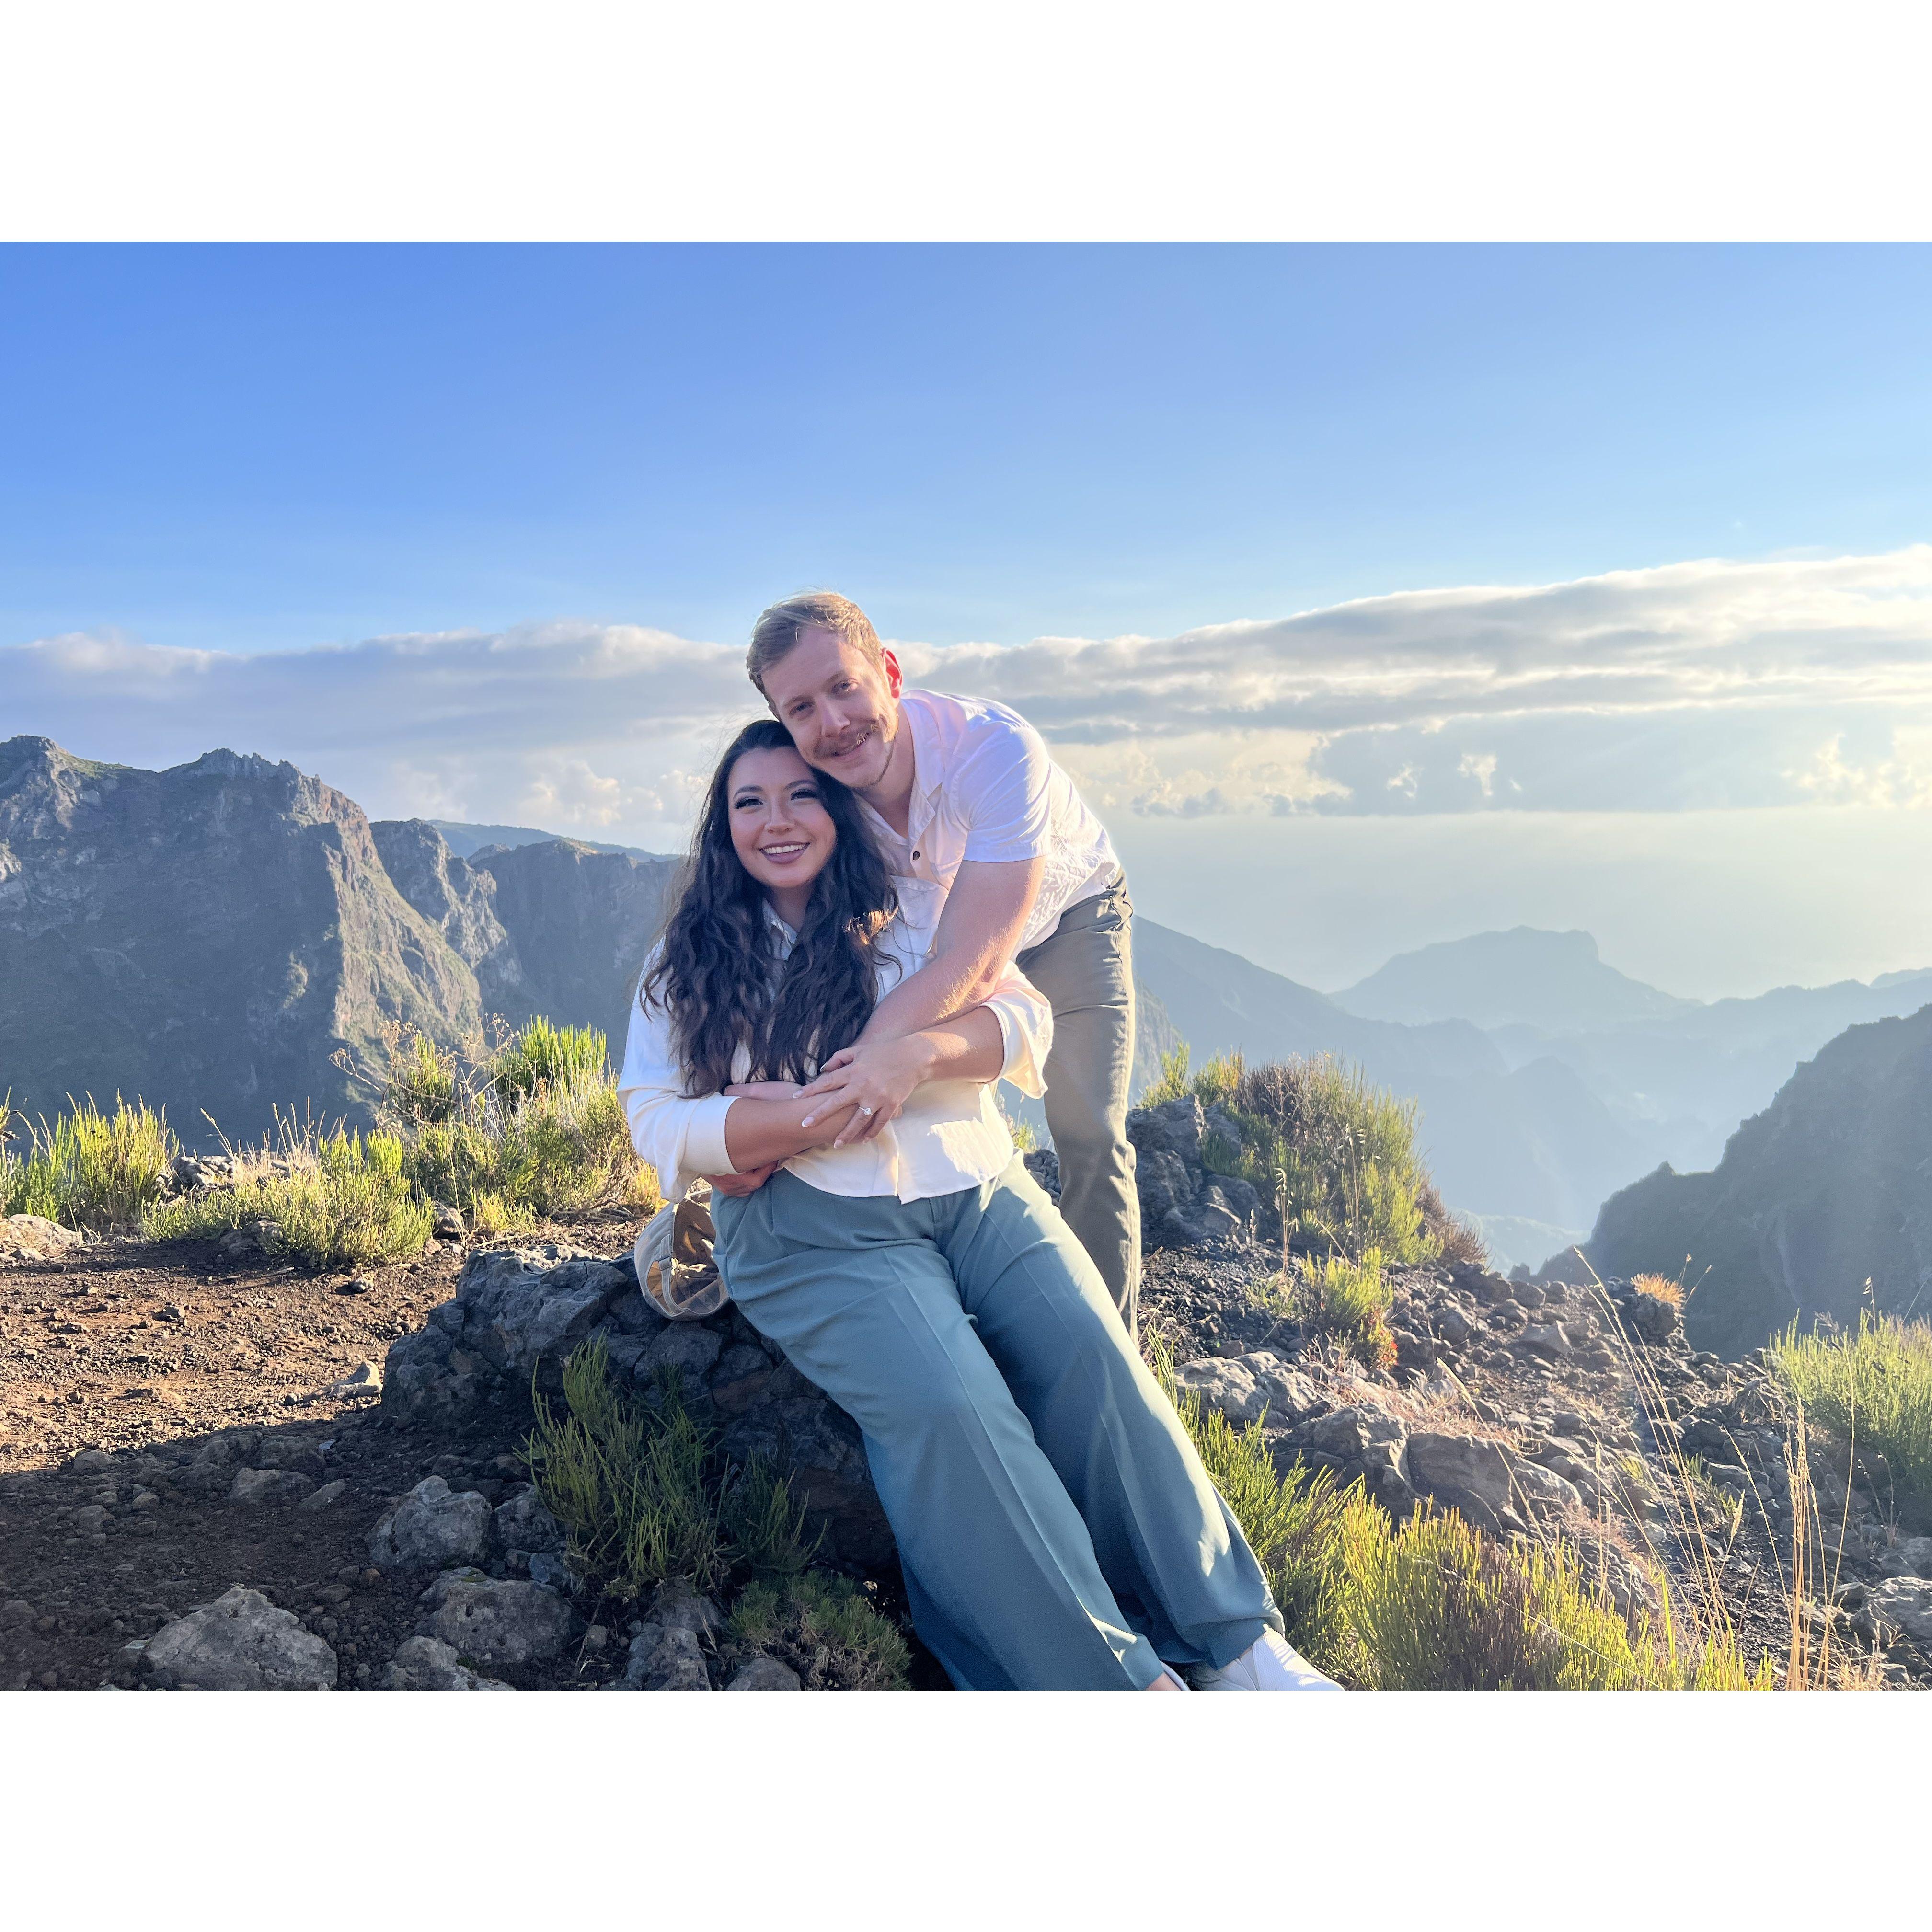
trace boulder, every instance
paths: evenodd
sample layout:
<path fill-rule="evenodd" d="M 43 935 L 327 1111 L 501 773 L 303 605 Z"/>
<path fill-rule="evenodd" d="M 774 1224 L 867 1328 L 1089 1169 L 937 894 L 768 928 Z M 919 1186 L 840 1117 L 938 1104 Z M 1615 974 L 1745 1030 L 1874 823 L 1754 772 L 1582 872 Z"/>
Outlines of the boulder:
<path fill-rule="evenodd" d="M 168 1624 L 154 1634 L 140 1655 L 140 1666 L 152 1682 L 164 1687 L 223 1690 L 333 1690 L 338 1682 L 337 1655 L 327 1643 L 257 1592 L 237 1583 L 217 1600 Z"/>
<path fill-rule="evenodd" d="M 1629 1323 L 1644 1340 L 1654 1345 L 1666 1344 L 1682 1328 L 1682 1311 L 1678 1304 L 1661 1297 L 1639 1292 L 1630 1295 L 1626 1306 Z"/>
<path fill-rule="evenodd" d="M 493 1532 L 498 1546 L 506 1550 L 516 1550 L 531 1553 L 561 1552 L 567 1540 L 565 1529 L 545 1505 L 534 1485 L 526 1485 L 498 1506 L 493 1514 Z"/>
<path fill-rule="evenodd" d="M 603 1340 L 616 1377 L 646 1404 L 661 1400 L 659 1374 L 673 1370 L 692 1410 L 718 1429 L 722 1454 L 740 1463 L 758 1454 L 787 1476 L 826 1559 L 871 1570 L 890 1563 L 893 1546 L 855 1425 L 728 1306 L 702 1321 L 668 1324 L 639 1294 L 629 1254 L 607 1262 L 582 1250 L 553 1245 L 472 1252 L 462 1269 L 455 1299 L 433 1310 L 424 1330 L 395 1342 L 388 1352 L 382 1396 L 383 1409 L 409 1426 L 458 1429 L 482 1406 L 526 1402 L 533 1378 L 548 1391 L 558 1388 L 563 1358 L 591 1336 Z M 544 1555 L 530 1544 L 503 1544 Z"/>
<path fill-rule="evenodd" d="M 1900 1576 L 1882 1581 L 1870 1590 L 1866 1603 L 1880 1627 L 1901 1634 L 1932 1653 L 1932 1582 L 1919 1578 Z"/>
<path fill-rule="evenodd" d="M 1472 1435 L 1417 1430 L 1407 1440 L 1407 1478 L 1414 1491 L 1444 1508 L 1455 1509 L 1472 1523 L 1492 1534 L 1500 1531 L 1502 1513 L 1510 1507 L 1512 1475 L 1508 1460 L 1498 1443 Z"/>
<path fill-rule="evenodd" d="M 740 1667 L 727 1687 L 728 1690 L 799 1690 L 804 1688 L 796 1673 L 776 1658 L 758 1657 Z"/>
<path fill-rule="evenodd" d="M 1235 1423 L 1245 1424 L 1259 1420 L 1268 1404 L 1268 1396 L 1251 1369 L 1238 1359 L 1205 1358 L 1178 1366 L 1174 1372 L 1175 1386 L 1182 1393 L 1198 1396 L 1206 1407 L 1217 1410 Z"/>
<path fill-rule="evenodd" d="M 1301 1441 L 1368 1476 L 1372 1486 L 1379 1490 L 1408 1480 L 1406 1466 L 1407 1429 L 1400 1419 L 1377 1407 L 1350 1405 L 1322 1417 L 1299 1432 Z"/>
<path fill-rule="evenodd" d="M 0 1218 L 0 1254 L 14 1255 L 25 1260 L 48 1259 L 64 1255 L 82 1246 L 83 1238 L 78 1233 L 42 1216 L 21 1213 Z"/>
<path fill-rule="evenodd" d="M 339 1478 L 323 1485 L 302 1501 L 298 1507 L 306 1510 L 315 1511 L 328 1508 L 346 1492 L 349 1486 L 346 1480 Z"/>
<path fill-rule="evenodd" d="M 247 1506 L 285 1506 L 302 1502 L 314 1492 L 316 1486 L 314 1479 L 298 1470 L 279 1468 L 262 1469 L 245 1468 L 236 1472 L 227 1494 L 230 1503 Z"/>
<path fill-rule="evenodd" d="M 580 1633 L 584 1623 L 573 1607 L 556 1592 L 530 1581 L 492 1579 L 473 1569 L 445 1571 L 420 1598 L 427 1613 L 418 1634 L 440 1639 L 464 1658 L 483 1664 L 515 1664 L 554 1659 Z"/>
<path fill-rule="evenodd" d="M 1553 1359 L 1570 1354 L 1573 1347 L 1571 1339 L 1562 1323 L 1553 1322 L 1543 1324 L 1532 1324 L 1526 1327 L 1517 1344 L 1535 1354 Z"/>
<path fill-rule="evenodd" d="M 1270 1350 L 1256 1350 L 1236 1359 L 1253 1376 L 1267 1402 L 1268 1421 L 1293 1426 L 1333 1406 L 1311 1377 Z"/>
<path fill-rule="evenodd" d="M 497 1680 L 483 1678 L 464 1663 L 454 1648 L 436 1638 L 418 1635 L 406 1639 L 397 1649 L 386 1675 L 383 1688 L 392 1690 L 506 1690 L 513 1688 Z"/>
<path fill-rule="evenodd" d="M 1569 1480 L 1550 1468 L 1523 1458 L 1514 1461 L 1511 1474 L 1518 1494 L 1522 1499 L 1544 1509 L 1565 1512 L 1582 1508 L 1582 1499 L 1578 1489 Z"/>
<path fill-rule="evenodd" d="M 698 1636 L 688 1628 L 646 1622 L 630 1646 L 625 1673 L 618 1688 L 650 1690 L 708 1690 L 712 1688 Z"/>
<path fill-rule="evenodd" d="M 652 1598 L 645 1621 L 664 1628 L 687 1630 L 700 1639 L 715 1639 L 724 1629 L 723 1612 L 711 1598 L 698 1592 L 687 1580 L 674 1579 L 661 1586 Z"/>
<path fill-rule="evenodd" d="M 370 1559 L 379 1568 L 391 1570 L 445 1567 L 479 1562 L 488 1552 L 493 1515 L 487 1499 L 477 1492 L 452 1492 L 442 1476 L 432 1476 L 424 1479 L 380 1519 L 367 1539 Z"/>

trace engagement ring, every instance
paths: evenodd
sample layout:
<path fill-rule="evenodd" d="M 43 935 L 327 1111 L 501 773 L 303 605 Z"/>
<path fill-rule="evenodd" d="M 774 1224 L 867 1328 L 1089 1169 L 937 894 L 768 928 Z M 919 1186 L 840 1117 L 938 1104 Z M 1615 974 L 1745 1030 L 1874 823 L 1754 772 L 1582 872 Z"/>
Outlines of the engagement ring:
<path fill-rule="evenodd" d="M 862 1116 L 870 1117 L 874 1110 L 869 1106 L 862 1106 L 858 1110 Z"/>

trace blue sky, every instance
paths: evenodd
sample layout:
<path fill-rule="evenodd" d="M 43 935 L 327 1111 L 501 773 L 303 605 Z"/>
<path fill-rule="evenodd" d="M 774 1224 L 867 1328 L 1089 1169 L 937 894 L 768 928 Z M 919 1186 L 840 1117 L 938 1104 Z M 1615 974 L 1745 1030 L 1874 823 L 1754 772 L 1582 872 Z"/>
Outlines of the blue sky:
<path fill-rule="evenodd" d="M 1444 584 L 1544 582 L 1710 555 L 1892 549 L 1932 531 L 1932 253 L 1844 249 L 1209 248 L 71 248 L 0 254 L 0 351 L 8 375 L 0 492 L 0 642 L 110 627 L 154 643 L 244 650 L 573 616 L 734 640 L 770 596 L 806 581 L 849 586 L 889 633 L 949 642 L 1162 632 Z"/>
<path fill-rule="evenodd" d="M 742 643 L 762 604 L 806 584 L 856 596 L 920 680 L 1006 698 L 1036 721 L 1115 831 L 1143 909 L 1320 986 L 1346 984 L 1399 948 L 1512 923 L 1587 926 L 1612 962 L 1677 992 L 1707 995 L 1932 963 L 1932 898 L 1887 882 L 1928 876 L 1932 838 L 1932 250 L 1856 248 L 786 248 L 0 249 L 0 735 L 41 731 L 88 755 L 158 766 L 226 743 L 319 772 L 377 814 L 512 821 L 668 849 L 719 744 L 752 706 Z"/>

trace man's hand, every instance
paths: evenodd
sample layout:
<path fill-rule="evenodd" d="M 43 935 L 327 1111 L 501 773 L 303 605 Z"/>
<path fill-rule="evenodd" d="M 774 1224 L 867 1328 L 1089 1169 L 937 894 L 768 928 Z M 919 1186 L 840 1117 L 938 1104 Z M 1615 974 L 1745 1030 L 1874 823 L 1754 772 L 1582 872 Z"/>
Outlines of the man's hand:
<path fill-rule="evenodd" d="M 704 1177 L 715 1192 L 736 1198 L 746 1198 L 764 1185 L 781 1163 L 775 1162 L 744 1172 Z"/>
<path fill-rule="evenodd" d="M 918 1034 L 904 1038 L 860 1041 L 831 1055 L 815 1079 L 802 1089 L 802 1096 L 820 1101 L 800 1124 L 808 1129 L 818 1118 L 837 1108 L 855 1105 L 859 1111 L 832 1144 L 837 1148 L 873 1138 L 887 1122 L 899 1115 L 908 1096 L 930 1072 L 934 1059 L 930 1044 Z"/>

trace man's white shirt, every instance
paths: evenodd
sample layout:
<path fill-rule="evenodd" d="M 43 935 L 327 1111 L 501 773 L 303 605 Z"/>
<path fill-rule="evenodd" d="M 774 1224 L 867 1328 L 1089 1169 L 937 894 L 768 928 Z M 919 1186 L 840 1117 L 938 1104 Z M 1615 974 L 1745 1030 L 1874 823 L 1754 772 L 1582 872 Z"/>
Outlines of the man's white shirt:
<path fill-rule="evenodd" d="M 1006 862 L 1042 857 L 1046 862 L 1040 890 L 1018 950 L 1034 946 L 1051 935 L 1066 910 L 1108 889 L 1120 871 L 1108 834 L 1033 728 L 1016 712 L 994 701 L 908 690 L 901 695 L 903 724 L 913 736 L 914 776 L 908 836 L 902 836 L 862 800 L 860 804 L 892 874 L 928 880 L 949 892 L 963 862 Z"/>

